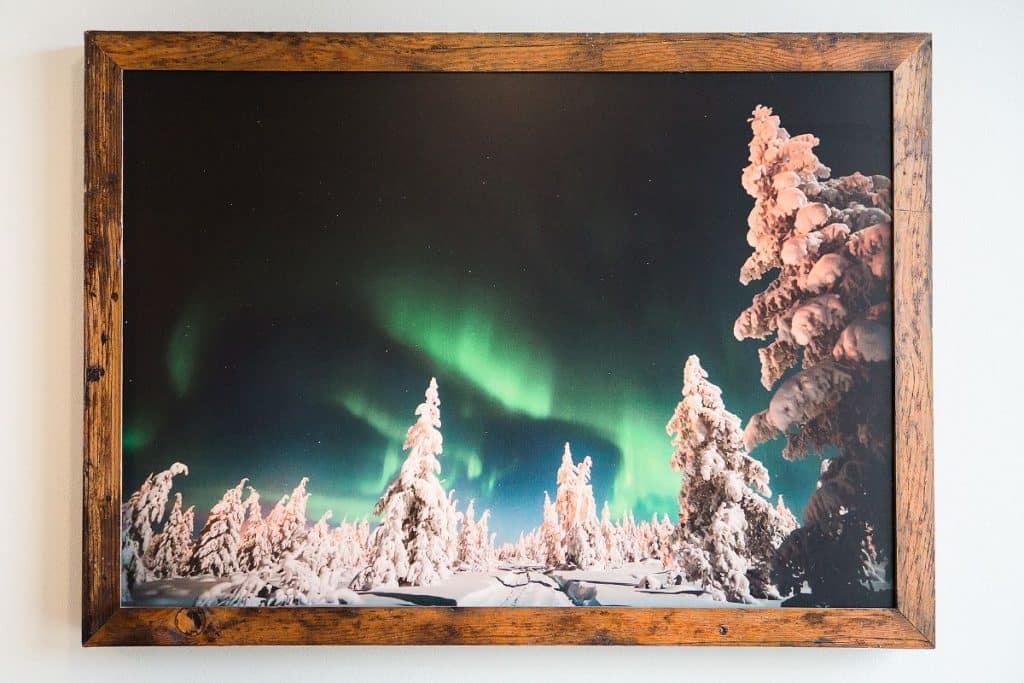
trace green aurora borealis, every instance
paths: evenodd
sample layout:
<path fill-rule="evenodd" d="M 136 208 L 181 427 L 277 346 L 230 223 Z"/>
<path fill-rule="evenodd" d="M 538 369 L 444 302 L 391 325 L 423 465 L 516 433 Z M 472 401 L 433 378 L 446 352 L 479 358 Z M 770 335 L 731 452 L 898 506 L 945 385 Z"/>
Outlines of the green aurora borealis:
<path fill-rule="evenodd" d="M 731 324 L 760 286 L 742 287 L 736 273 L 750 250 L 744 241 L 750 201 L 738 184 L 749 134 L 745 118 L 756 103 L 771 104 L 792 132 L 812 131 L 823 139 L 819 155 L 837 172 L 889 169 L 887 74 L 540 75 L 131 73 L 125 74 L 126 112 L 124 488 L 131 492 L 147 474 L 179 459 L 191 468 L 175 485 L 199 511 L 197 523 L 225 489 L 247 476 L 269 507 L 302 476 L 310 476 L 310 516 L 331 508 L 336 519 L 365 516 L 402 462 L 401 443 L 431 375 L 438 377 L 445 444 L 441 474 L 463 505 L 470 497 L 493 511 L 492 526 L 504 541 L 539 523 L 544 490 L 552 491 L 563 442 L 594 460 L 594 491 L 614 512 L 675 514 L 680 477 L 667 466 L 672 448 L 663 428 L 679 397 L 683 361 L 697 352 L 731 410 L 745 419 L 769 400 L 758 380 L 757 344 L 734 341 Z M 784 462 L 778 441 L 754 451 L 771 473 L 773 487 L 798 512 L 815 485 L 818 461 Z"/>

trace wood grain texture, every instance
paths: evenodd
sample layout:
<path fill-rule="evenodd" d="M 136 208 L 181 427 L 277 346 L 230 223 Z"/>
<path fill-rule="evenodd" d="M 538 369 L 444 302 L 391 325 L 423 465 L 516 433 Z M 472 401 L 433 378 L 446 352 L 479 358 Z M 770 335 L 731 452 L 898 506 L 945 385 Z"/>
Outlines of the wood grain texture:
<path fill-rule="evenodd" d="M 84 307 L 84 453 L 83 516 L 83 639 L 88 639 L 119 607 L 119 588 L 121 436 L 121 361 L 122 357 L 121 298 L 122 173 L 122 89 L 121 68 L 89 38 L 85 46 Z"/>
<path fill-rule="evenodd" d="M 895 647 L 934 647 L 934 592 L 931 337 L 930 36 L 919 34 L 721 34 L 633 35 L 611 34 L 270 34 L 91 32 L 86 35 L 85 170 L 85 300 L 83 568 L 83 642 L 88 645 L 207 644 L 661 644 Z M 764 71 L 877 70 L 893 72 L 894 140 L 895 459 L 897 608 L 889 609 L 399 608 L 121 608 L 119 597 L 119 520 L 121 456 L 122 342 L 122 72 L 126 69 L 337 71 Z"/>
<path fill-rule="evenodd" d="M 667 645 L 682 644 L 705 645 L 845 646 L 927 648 L 927 641 L 898 611 L 890 609 L 770 609 L 748 608 L 672 609 L 617 608 L 438 608 L 432 607 L 356 608 L 126 608 L 118 610 L 90 644 L 148 645 L 159 644 L 215 645 L 258 644 L 480 644 Z"/>
<path fill-rule="evenodd" d="M 894 73 L 894 208 L 895 402 L 896 582 L 897 609 L 933 644 L 935 639 L 934 568 L 934 500 L 931 281 L 931 40 L 926 40 Z"/>
<path fill-rule="evenodd" d="M 894 70 L 921 42 L 920 34 L 477 34 L 457 33 L 381 34 L 269 33 L 174 33 L 154 32 L 110 33 L 94 33 L 96 42 L 124 69 L 291 71 L 801 71 Z"/>

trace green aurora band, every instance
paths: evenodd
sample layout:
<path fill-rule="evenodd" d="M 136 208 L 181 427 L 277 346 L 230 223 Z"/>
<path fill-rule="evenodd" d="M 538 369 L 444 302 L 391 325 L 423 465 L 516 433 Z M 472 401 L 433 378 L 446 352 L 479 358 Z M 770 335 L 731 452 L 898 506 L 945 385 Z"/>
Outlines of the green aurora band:
<path fill-rule="evenodd" d="M 177 397 L 181 398 L 187 395 L 191 387 L 196 368 L 196 361 L 200 349 L 199 346 L 204 319 L 205 309 L 194 299 L 178 319 L 171 333 L 166 358 L 168 374 Z"/>
<path fill-rule="evenodd" d="M 386 441 L 379 476 L 376 480 L 363 481 L 359 485 L 360 493 L 370 496 L 378 496 L 400 469 L 403 459 L 401 448 L 408 426 L 414 419 L 411 413 L 408 424 L 396 418 L 374 403 L 368 395 L 353 391 L 342 391 L 334 396 L 334 401 L 353 417 L 365 423 Z M 448 440 L 445 445 L 446 470 L 443 476 L 454 486 L 462 475 L 469 481 L 475 481 L 483 475 L 483 461 L 477 450 Z M 493 474 L 482 482 L 484 491 L 491 493 L 496 483 L 496 478 Z"/>
<path fill-rule="evenodd" d="M 537 419 L 553 419 L 582 425 L 616 445 L 621 455 L 609 504 L 615 516 L 628 509 L 644 515 L 675 510 L 680 478 L 667 466 L 671 448 L 663 426 L 675 405 L 640 393 L 611 374 L 594 377 L 592 373 L 580 372 L 571 377 L 558 375 L 571 373 L 573 369 L 562 364 L 531 333 L 525 317 L 517 312 L 509 301 L 468 287 L 443 287 L 435 281 L 420 281 L 405 277 L 377 279 L 368 290 L 374 318 L 390 338 L 427 356 L 432 362 L 465 381 L 508 410 Z M 381 434 L 394 434 L 394 424 L 383 415 L 368 413 L 363 405 L 342 401 L 347 410 L 373 426 L 388 424 Z M 559 379 L 572 383 L 574 391 L 558 393 Z M 553 476 L 560 452 L 540 455 L 551 459 Z M 600 401 L 579 401 L 579 396 L 597 397 Z"/>

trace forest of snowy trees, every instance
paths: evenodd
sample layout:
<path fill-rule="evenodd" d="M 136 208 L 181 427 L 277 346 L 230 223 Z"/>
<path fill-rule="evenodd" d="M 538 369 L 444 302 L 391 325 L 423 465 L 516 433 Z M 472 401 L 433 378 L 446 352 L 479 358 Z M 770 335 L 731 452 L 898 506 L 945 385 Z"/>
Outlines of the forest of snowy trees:
<path fill-rule="evenodd" d="M 613 520 L 607 500 L 599 507 L 590 480 L 595 463 L 587 455 L 575 460 L 569 443 L 551 455 L 553 493 L 538 491 L 538 526 L 497 547 L 488 526 L 492 511 L 478 511 L 474 499 L 461 506 L 444 481 L 441 403 L 437 381 L 431 379 L 402 445 L 407 457 L 373 509 L 362 519 L 333 522 L 330 510 L 316 520 L 307 519 L 308 478 L 266 510 L 258 492 L 245 477 L 226 490 L 195 532 L 196 511 L 173 488 L 176 477 L 189 475 L 182 462 L 148 476 L 122 506 L 122 599 L 130 604 L 141 588 L 182 579 L 203 580 L 194 602 L 227 605 L 363 605 L 366 594 L 413 586 L 438 586 L 466 575 L 491 576 L 505 587 L 504 572 L 526 573 L 527 580 L 571 593 L 573 604 L 597 604 L 594 591 L 568 585 L 559 572 L 626 572 L 638 592 L 684 585 L 712 600 L 751 604 L 767 601 L 838 606 L 884 604 L 888 599 L 891 522 L 886 518 L 892 478 L 891 443 L 891 216 L 888 178 L 856 174 L 833 179 L 812 151 L 819 141 L 811 135 L 790 136 L 769 108 L 759 106 L 753 111 L 749 164 L 742 173 L 742 186 L 754 199 L 747 238 L 754 251 L 739 273 L 743 285 L 772 273 L 772 279 L 735 321 L 735 337 L 771 340 L 759 350 L 767 406 L 742 425 L 695 355 L 685 361 L 680 399 L 667 424 L 665 470 L 680 472 L 679 508 L 638 522 L 628 509 Z M 800 523 L 779 497 L 772 503 L 768 470 L 750 454 L 756 446 L 781 434 L 788 440 L 783 455 L 791 460 L 812 453 L 828 455 Z"/>

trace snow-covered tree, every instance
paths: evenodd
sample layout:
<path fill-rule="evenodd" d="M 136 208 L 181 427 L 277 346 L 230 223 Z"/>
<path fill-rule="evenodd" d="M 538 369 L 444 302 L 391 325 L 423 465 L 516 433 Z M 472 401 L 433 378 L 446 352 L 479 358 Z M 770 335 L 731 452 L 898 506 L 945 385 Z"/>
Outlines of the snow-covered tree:
<path fill-rule="evenodd" d="M 242 526 L 240 530 L 240 535 L 244 538 L 249 534 L 251 529 L 263 522 L 262 510 L 260 503 L 260 495 L 253 486 L 247 486 L 249 492 L 244 502 L 245 514 Z"/>
<path fill-rule="evenodd" d="M 745 285 L 775 270 L 774 278 L 737 319 L 734 331 L 737 338 L 773 339 L 760 350 L 762 384 L 770 391 L 798 363 L 802 368 L 777 386 L 766 409 L 752 416 L 744 435 L 747 449 L 782 433 L 788 441 L 783 455 L 791 460 L 834 447 L 837 451 L 804 511 L 804 526 L 786 541 L 775 565 L 777 583 L 784 592 L 796 590 L 807 580 L 815 605 L 862 606 L 872 599 L 871 585 L 891 546 L 892 447 L 891 184 L 886 176 L 854 174 L 833 179 L 813 151 L 819 140 L 811 134 L 790 136 L 770 108 L 759 106 L 753 111 L 749 164 L 743 171 L 742 186 L 756 201 L 749 217 L 747 238 L 754 251 L 741 270 L 740 279 Z"/>
<path fill-rule="evenodd" d="M 496 533 L 489 532 L 489 522 L 491 513 L 488 508 L 482 514 L 476 524 L 478 541 L 480 547 L 481 571 L 487 571 L 492 569 L 496 566 L 497 560 L 495 545 Z M 531 539 L 531 552 L 532 550 L 532 537 Z"/>
<path fill-rule="evenodd" d="M 600 525 L 596 512 L 596 505 L 590 481 L 592 462 L 589 456 L 585 456 L 579 464 L 573 464 L 570 446 L 567 442 L 564 448 L 562 463 L 558 471 L 555 507 L 561 524 L 566 564 L 583 569 L 602 568 L 606 560 L 606 547 L 600 531 Z"/>
<path fill-rule="evenodd" d="M 631 510 L 626 510 L 619 521 L 616 526 L 620 543 L 623 560 L 628 563 L 640 561 L 644 559 L 640 535 L 635 519 Z"/>
<path fill-rule="evenodd" d="M 697 356 L 690 356 L 685 364 L 682 397 L 666 427 L 675 449 L 669 464 L 684 474 L 679 499 L 679 524 L 670 544 L 673 552 L 671 564 L 677 564 L 691 581 L 699 582 L 717 599 L 749 602 L 754 598 L 778 597 L 769 579 L 770 563 L 775 550 L 793 529 L 791 514 L 782 514 L 765 499 L 770 495 L 768 474 L 762 464 L 748 455 L 743 444 L 739 418 L 726 409 L 719 388 L 711 383 Z"/>
<path fill-rule="evenodd" d="M 368 519 L 364 518 L 354 524 L 354 533 L 362 556 L 367 556 L 370 550 L 370 532 Z"/>
<path fill-rule="evenodd" d="M 534 562 L 534 544 L 532 544 L 531 534 L 519 530 L 519 538 L 516 542 L 515 547 L 515 555 L 516 563 L 522 565 L 529 564 Z"/>
<path fill-rule="evenodd" d="M 484 535 L 481 537 L 481 529 L 475 517 L 474 501 L 470 500 L 464 513 L 460 515 L 460 519 L 455 566 L 461 571 L 470 572 L 479 572 L 487 570 L 489 566 L 488 550 L 487 546 L 489 536 L 486 531 L 486 521 L 490 511 L 485 511 L 480 521 L 484 523 Z"/>
<path fill-rule="evenodd" d="M 259 493 L 253 488 L 249 487 L 249 494 L 246 500 L 246 510 L 244 522 L 240 531 L 239 560 L 239 568 L 243 571 L 250 571 L 270 562 L 272 558 L 272 550 L 267 519 L 262 516 Z"/>
<path fill-rule="evenodd" d="M 667 514 L 664 514 L 660 522 L 652 521 L 652 525 L 656 523 L 655 533 L 657 541 L 656 558 L 663 560 L 668 568 L 672 568 L 674 561 L 671 555 L 671 541 L 675 533 L 676 525 L 672 523 Z"/>
<path fill-rule="evenodd" d="M 310 494 L 305 490 L 309 477 L 302 477 L 290 494 L 279 502 L 267 517 L 268 534 L 272 555 L 276 559 L 301 552 L 309 528 L 306 515 L 306 509 Z"/>
<path fill-rule="evenodd" d="M 435 584 L 449 577 L 456 558 L 457 520 L 454 505 L 439 480 L 440 464 L 437 457 L 442 453 L 443 441 L 441 432 L 440 403 L 436 379 L 432 378 L 425 394 L 425 400 L 416 408 L 417 421 L 408 429 L 403 448 L 408 454 L 397 477 L 392 481 L 375 506 L 374 513 L 384 518 L 373 535 L 368 566 L 354 578 L 353 587 L 364 589 L 385 585 L 428 585 Z"/>
<path fill-rule="evenodd" d="M 576 496 L 578 491 L 577 480 L 577 468 L 573 461 L 569 443 L 565 443 L 561 462 L 556 474 L 556 487 L 555 510 L 560 521 L 564 525 L 566 520 L 571 520 L 575 518 L 577 506 Z"/>
<path fill-rule="evenodd" d="M 516 558 L 516 544 L 510 543 L 501 543 L 497 549 L 497 558 L 500 563 L 507 564 L 513 564 Z"/>
<path fill-rule="evenodd" d="M 636 531 L 639 550 L 640 559 L 655 559 L 659 557 L 659 551 L 660 547 L 658 531 L 659 522 L 658 522 L 656 512 L 650 521 L 644 519 L 636 525 Z"/>
<path fill-rule="evenodd" d="M 362 530 L 365 526 L 365 519 L 353 524 L 343 519 L 338 526 L 332 529 L 327 541 L 329 549 L 327 563 L 331 571 L 338 573 L 342 570 L 360 568 L 366 564 L 366 555 L 365 538 L 362 534 Z"/>
<path fill-rule="evenodd" d="M 620 567 L 624 563 L 620 535 L 616 527 L 611 520 L 609 506 L 606 500 L 603 505 L 600 523 L 601 535 L 605 545 L 607 562 L 608 568 L 615 568 Z"/>
<path fill-rule="evenodd" d="M 136 583 L 148 580 L 153 576 L 146 560 L 152 554 L 151 545 L 154 535 L 153 525 L 161 522 L 164 516 L 174 477 L 180 474 L 188 475 L 188 467 L 179 462 L 175 462 L 168 469 L 156 474 L 150 473 L 139 489 L 130 495 L 128 500 L 121 506 L 121 586 L 123 599 L 130 599 L 130 592 Z"/>
<path fill-rule="evenodd" d="M 329 525 L 329 521 L 333 514 L 331 510 L 326 510 L 316 523 L 312 527 L 306 535 L 300 552 L 297 556 L 310 567 L 311 571 L 318 575 L 324 575 L 330 568 L 331 560 L 335 553 L 332 540 L 333 531 Z"/>
<path fill-rule="evenodd" d="M 358 595 L 339 583 L 335 574 L 322 566 L 318 572 L 304 557 L 302 550 L 292 550 L 272 564 L 264 564 L 253 571 L 234 574 L 229 581 L 218 584 L 199 597 L 198 605 L 254 606 L 353 605 L 362 603 Z"/>
<path fill-rule="evenodd" d="M 243 479 L 234 487 L 227 490 L 221 499 L 210 511 L 196 543 L 189 564 L 189 572 L 194 575 L 226 576 L 239 571 L 238 553 L 241 529 L 245 516 L 246 508 L 242 500 L 242 491 L 248 479 Z"/>
<path fill-rule="evenodd" d="M 551 501 L 547 491 L 545 490 L 542 523 L 539 530 L 541 553 L 538 559 L 546 566 L 552 568 L 559 568 L 565 566 L 566 562 L 562 528 L 555 505 Z"/>
<path fill-rule="evenodd" d="M 186 572 L 192 555 L 194 523 L 194 506 L 190 506 L 187 510 L 182 510 L 182 493 L 176 493 L 174 503 L 167 522 L 162 531 L 153 538 L 149 563 L 153 576 L 157 578 L 177 577 Z"/>

